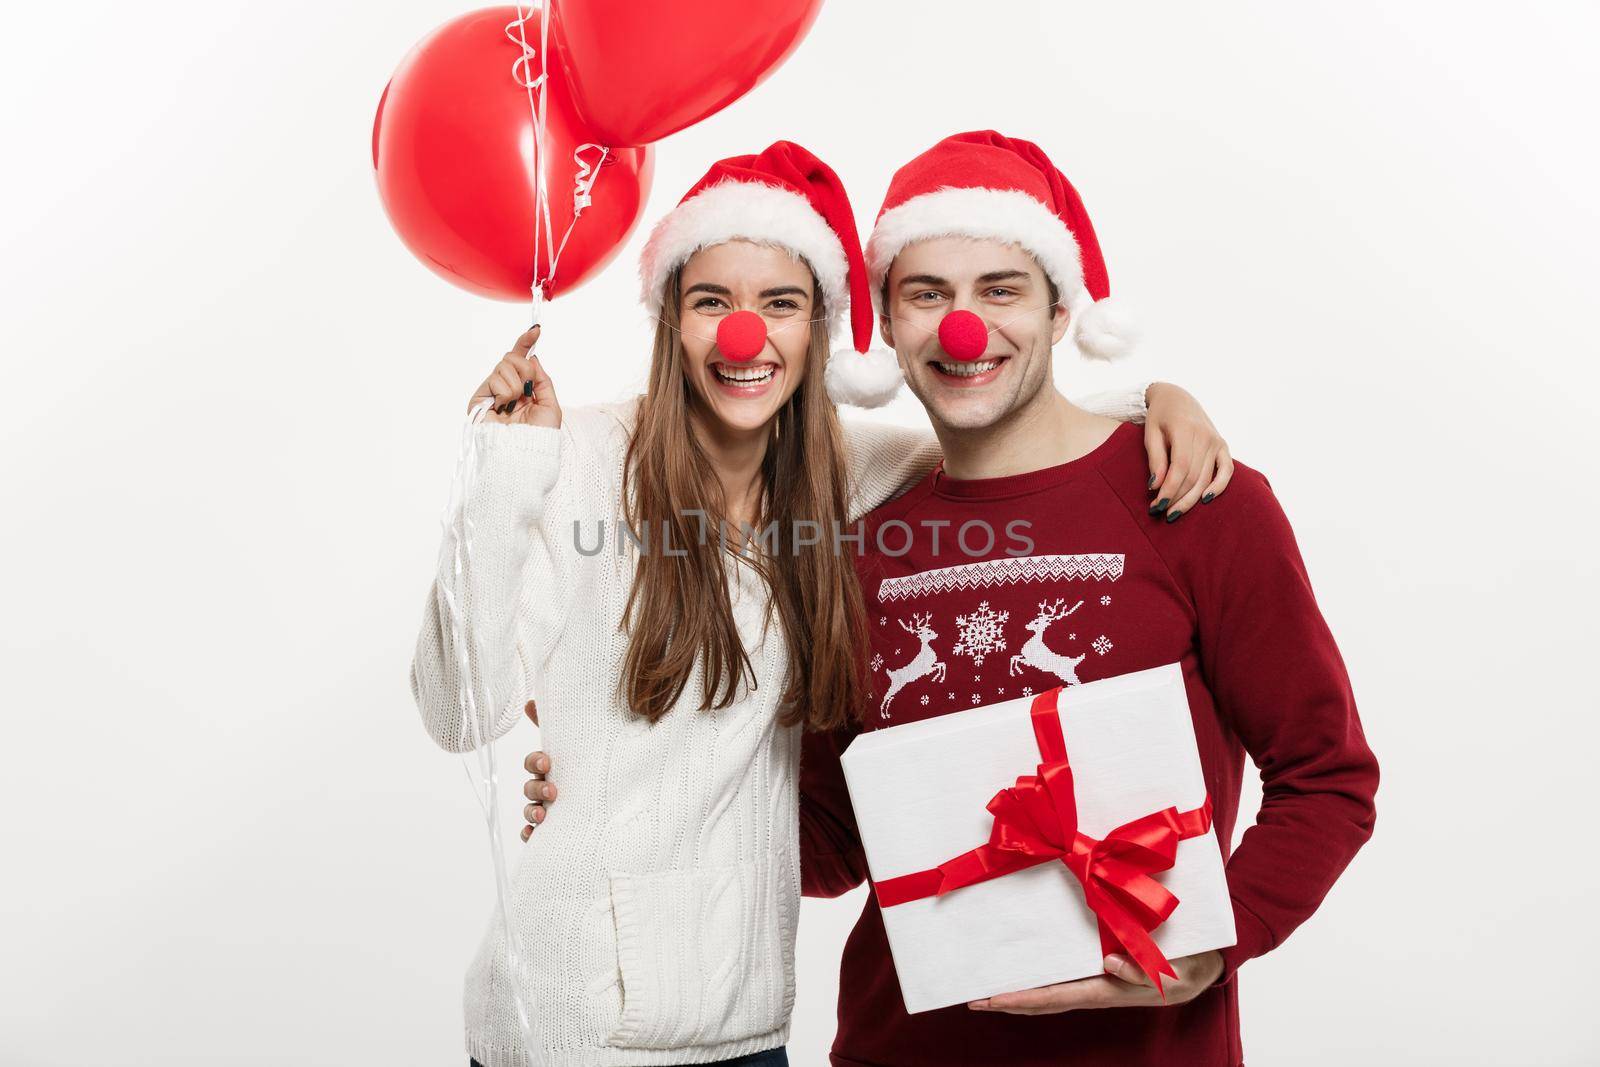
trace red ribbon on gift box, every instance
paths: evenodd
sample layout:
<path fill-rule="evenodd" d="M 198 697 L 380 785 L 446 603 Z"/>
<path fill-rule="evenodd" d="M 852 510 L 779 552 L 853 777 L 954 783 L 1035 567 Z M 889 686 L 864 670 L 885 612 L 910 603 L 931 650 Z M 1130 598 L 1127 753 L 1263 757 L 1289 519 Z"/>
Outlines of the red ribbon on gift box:
<path fill-rule="evenodd" d="M 879 906 L 887 908 L 972 885 L 1059 859 L 1081 882 L 1088 905 L 1097 918 L 1104 952 L 1121 947 L 1153 980 L 1164 1001 L 1163 978 L 1177 975 L 1149 934 L 1174 912 L 1180 900 L 1151 876 L 1173 866 L 1179 841 L 1210 832 L 1213 807 L 1209 795 L 1200 807 L 1181 813 L 1173 806 L 1125 823 L 1098 840 L 1079 831 L 1074 785 L 1058 712 L 1059 686 L 1034 697 L 1030 715 L 1041 759 L 1034 775 L 1020 776 L 1014 786 L 1001 789 L 985 806 L 995 817 L 989 842 L 932 868 L 874 883 Z"/>

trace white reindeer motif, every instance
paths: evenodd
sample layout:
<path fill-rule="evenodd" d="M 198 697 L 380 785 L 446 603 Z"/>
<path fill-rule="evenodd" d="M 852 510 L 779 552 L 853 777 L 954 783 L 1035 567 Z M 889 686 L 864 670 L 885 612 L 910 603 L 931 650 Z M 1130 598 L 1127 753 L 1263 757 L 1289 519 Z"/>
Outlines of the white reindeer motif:
<path fill-rule="evenodd" d="M 1025 627 L 1032 635 L 1022 646 L 1020 652 L 1011 657 L 1009 669 L 1011 675 L 1015 675 L 1020 671 L 1019 663 L 1056 675 L 1069 685 L 1080 684 L 1075 672 L 1076 666 L 1082 662 L 1086 654 L 1075 657 L 1063 656 L 1050 649 L 1044 640 L 1044 632 L 1051 622 L 1069 616 L 1083 605 L 1081 600 L 1070 609 L 1062 611 L 1063 599 L 1050 603 L 1040 602 L 1038 614 Z"/>
<path fill-rule="evenodd" d="M 881 718 L 888 718 L 888 705 L 895 695 L 908 684 L 931 674 L 935 681 L 944 681 L 947 664 L 938 659 L 930 644 L 939 637 L 931 627 L 932 612 L 913 614 L 911 626 L 903 620 L 897 620 L 901 627 L 918 638 L 920 642 L 920 649 L 907 664 L 888 670 L 890 685 L 880 704 Z"/>

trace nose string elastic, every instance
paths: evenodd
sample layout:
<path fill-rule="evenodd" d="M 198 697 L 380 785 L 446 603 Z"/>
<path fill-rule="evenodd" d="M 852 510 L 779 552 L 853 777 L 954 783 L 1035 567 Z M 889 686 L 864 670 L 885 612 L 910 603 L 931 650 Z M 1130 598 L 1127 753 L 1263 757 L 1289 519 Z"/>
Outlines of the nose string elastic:
<path fill-rule="evenodd" d="M 991 334 L 1032 313 L 1057 306 L 1058 301 L 1025 310 L 993 327 L 986 327 L 986 332 Z M 670 321 L 658 315 L 656 319 L 669 328 L 683 336 L 691 337 L 714 344 L 716 337 L 686 331 Z M 898 316 L 891 316 L 891 321 L 911 326 L 931 336 L 937 336 L 937 327 L 930 328 L 918 322 Z M 825 317 L 808 320 L 797 320 L 767 329 L 769 335 L 803 324 L 814 324 L 825 322 Z"/>
<path fill-rule="evenodd" d="M 992 334 L 1018 320 L 1036 312 L 1057 306 L 1061 302 L 1056 301 L 1024 310 L 995 326 L 986 326 L 986 334 Z M 680 335 L 715 344 L 716 337 L 684 330 L 676 324 L 658 315 L 657 320 Z M 932 336 L 938 336 L 938 327 L 931 328 L 913 320 L 898 316 L 891 316 L 891 321 L 912 327 Z M 768 327 L 768 336 L 804 324 L 810 325 L 825 322 L 825 317 L 806 320 L 797 320 L 775 327 Z"/>
<path fill-rule="evenodd" d="M 1057 306 L 1061 301 L 1057 301 L 1025 310 L 995 326 L 989 328 L 986 323 L 986 334 L 991 334 L 1032 313 Z M 933 336 L 937 336 L 938 332 L 937 327 L 930 328 L 912 320 L 896 316 L 891 316 L 891 321 L 911 326 Z"/>
<path fill-rule="evenodd" d="M 675 324 L 658 315 L 657 320 L 682 336 L 691 337 L 714 344 L 718 341 L 715 336 L 708 336 L 683 330 Z M 796 320 L 767 330 L 768 336 L 804 324 L 813 324 L 825 322 L 826 318 L 819 318 L 808 320 Z"/>

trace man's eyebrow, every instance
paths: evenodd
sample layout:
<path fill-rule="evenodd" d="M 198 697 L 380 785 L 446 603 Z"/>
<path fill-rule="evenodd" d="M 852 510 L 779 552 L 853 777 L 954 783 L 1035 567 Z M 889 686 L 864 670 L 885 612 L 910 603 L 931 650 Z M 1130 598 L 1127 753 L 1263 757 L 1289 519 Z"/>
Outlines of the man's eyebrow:
<path fill-rule="evenodd" d="M 927 285 L 937 287 L 948 287 L 949 283 L 946 279 L 928 274 L 920 274 L 904 277 L 899 284 L 903 287 L 909 285 Z"/>
<path fill-rule="evenodd" d="M 805 297 L 810 297 L 808 291 L 801 287 L 791 285 L 766 289 L 761 291 L 759 296 L 763 299 L 779 296 L 792 295 L 799 295 Z"/>
<path fill-rule="evenodd" d="M 684 297 L 697 291 L 703 291 L 718 295 L 727 296 L 731 296 L 731 291 L 726 287 L 710 283 L 696 283 L 684 291 Z"/>
<path fill-rule="evenodd" d="M 1003 281 L 1022 280 L 1028 280 L 1031 276 L 1025 271 L 1010 269 L 990 272 L 980 276 L 976 281 L 980 284 L 991 284 Z"/>

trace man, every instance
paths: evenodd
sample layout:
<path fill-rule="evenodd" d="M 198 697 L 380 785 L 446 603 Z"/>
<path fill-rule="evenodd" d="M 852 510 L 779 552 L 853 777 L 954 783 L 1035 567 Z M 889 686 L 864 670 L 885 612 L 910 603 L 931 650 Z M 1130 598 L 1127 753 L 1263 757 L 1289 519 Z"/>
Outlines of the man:
<path fill-rule="evenodd" d="M 1155 496 L 1138 430 L 1077 409 L 1056 389 L 1051 347 L 1069 338 L 1085 355 L 1113 356 L 1123 342 L 1098 243 L 1078 194 L 1035 145 L 986 131 L 950 137 L 897 171 L 867 249 L 883 339 L 895 349 L 907 383 L 926 407 L 945 457 L 925 481 L 868 516 L 858 565 L 874 640 L 870 660 L 875 698 L 858 725 L 835 735 L 807 735 L 801 768 L 803 881 L 807 895 L 836 896 L 865 881 L 868 872 L 837 757 L 855 733 L 1174 662 L 1182 664 L 1206 784 L 1225 856 L 1233 833 L 1246 752 L 1262 771 L 1265 802 L 1226 867 L 1238 934 L 1235 947 L 1174 960 L 1164 1005 L 1146 975 L 1119 953 L 1106 957 L 1106 975 L 914 1015 L 906 1014 L 876 899 L 870 895 L 843 953 L 833 1064 L 927 1067 L 979 1064 L 1240 1065 L 1236 969 L 1270 949 L 1308 917 L 1373 829 L 1377 765 L 1364 739 L 1342 660 L 1318 609 L 1293 534 L 1264 476 L 1237 462 L 1226 494 L 1211 499 L 1204 522 L 1176 523 L 1171 497 Z"/>
<path fill-rule="evenodd" d="M 1106 957 L 1106 975 L 910 1016 L 904 1011 L 878 905 L 871 895 L 843 953 L 834 1065 L 1240 1065 L 1236 969 L 1274 947 L 1312 913 L 1373 828 L 1377 764 L 1365 741 L 1341 657 L 1316 604 L 1292 531 L 1264 475 L 1237 461 L 1227 495 L 1216 497 L 1203 523 L 1173 524 L 1149 499 L 1138 433 L 1069 404 L 1052 381 L 1050 348 L 1070 335 L 1082 350 L 1116 345 L 1118 317 L 1107 303 L 1106 270 L 1088 217 L 1072 187 L 1035 145 L 987 132 L 950 137 L 897 172 L 867 249 L 881 303 L 880 329 L 938 433 L 945 460 L 923 483 L 869 516 L 861 576 L 874 636 L 873 677 L 882 705 L 867 711 L 859 729 L 875 729 L 1173 662 L 1181 663 L 1235 911 L 1236 946 L 1175 961 L 1164 1007 L 1148 977 L 1119 953 Z M 867 876 L 838 762 L 847 734 L 809 737 L 802 761 L 802 840 L 805 892 L 837 896 Z M 1246 752 L 1261 769 L 1265 798 L 1256 822 L 1229 857 Z M 984 322 L 985 342 L 977 359 L 956 359 L 939 338 L 950 337 L 969 311 Z M 911 680 L 899 669 L 920 651 L 921 636 L 899 625 L 920 617 L 946 670 Z M 975 558 L 968 552 L 985 528 L 1000 532 L 993 549 Z M 1020 554 L 1007 529 L 1024 529 L 1029 542 Z"/>

